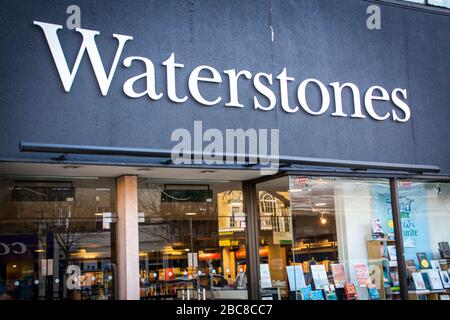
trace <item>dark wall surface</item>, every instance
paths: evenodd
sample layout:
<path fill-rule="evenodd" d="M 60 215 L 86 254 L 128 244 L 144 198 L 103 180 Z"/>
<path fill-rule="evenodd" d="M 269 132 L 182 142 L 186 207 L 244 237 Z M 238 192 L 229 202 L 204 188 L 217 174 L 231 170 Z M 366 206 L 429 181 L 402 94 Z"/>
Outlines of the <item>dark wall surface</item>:
<path fill-rule="evenodd" d="M 446 173 L 450 172 L 450 16 L 381 4 L 381 30 L 368 30 L 366 26 L 368 2 L 360 0 L 244 1 L 75 1 L 23 1 L 7 0 L 0 5 L 0 18 L 2 29 L 0 36 L 0 159 L 49 159 L 47 154 L 20 153 L 18 146 L 20 141 L 124 147 L 170 148 L 175 144 L 169 140 L 175 128 L 193 129 L 193 120 L 203 120 L 203 128 L 280 128 L 280 154 L 294 156 L 437 165 Z M 293 114 L 286 113 L 278 106 L 272 111 L 254 110 L 252 97 L 257 94 L 250 81 L 240 81 L 238 98 L 245 108 L 225 107 L 229 96 L 227 83 L 201 85 L 207 97 L 222 96 L 222 101 L 216 106 L 203 106 L 194 101 L 187 89 L 188 73 L 198 65 L 209 65 L 220 71 L 231 69 L 279 74 L 285 66 L 296 80 L 290 88 L 290 102 L 296 103 L 296 86 L 305 78 L 317 78 L 327 85 L 335 81 L 356 83 L 363 94 L 370 86 L 381 85 L 390 92 L 395 88 L 406 88 L 412 114 L 409 122 L 375 121 L 369 117 L 362 119 L 331 117 L 334 107 L 333 97 L 329 111 L 320 116 L 312 116 L 301 110 Z M 133 40 L 126 44 L 107 96 L 102 96 L 87 56 L 83 58 L 70 93 L 64 91 L 42 30 L 33 24 L 34 20 L 63 25 L 59 35 L 69 66 L 73 66 L 81 41 L 79 34 L 66 28 L 66 7 L 75 3 L 81 7 L 81 28 L 101 31 L 96 39 L 105 67 L 110 67 L 117 45 L 112 33 L 134 36 Z M 189 100 L 180 104 L 172 103 L 166 96 L 155 102 L 146 97 L 131 99 L 122 92 L 123 83 L 129 78 L 143 72 L 143 67 L 138 63 L 127 69 L 122 64 L 123 58 L 136 55 L 150 58 L 155 65 L 157 91 L 165 93 L 165 68 L 160 64 L 172 54 L 186 67 L 177 72 L 177 90 L 180 96 L 188 94 Z M 352 107 L 350 96 L 344 95 L 344 108 L 350 115 Z M 276 83 L 271 87 L 279 98 L 279 87 Z M 379 110 L 391 110 L 392 106 L 387 103 Z M 91 156 L 90 160 L 102 162 L 104 158 Z M 313 93 L 310 101 L 313 106 L 315 99 Z"/>

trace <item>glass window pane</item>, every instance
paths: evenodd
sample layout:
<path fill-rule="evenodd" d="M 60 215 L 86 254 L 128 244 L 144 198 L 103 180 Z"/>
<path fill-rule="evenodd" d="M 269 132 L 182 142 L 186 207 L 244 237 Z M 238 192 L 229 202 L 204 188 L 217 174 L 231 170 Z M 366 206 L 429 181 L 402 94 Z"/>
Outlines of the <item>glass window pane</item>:
<path fill-rule="evenodd" d="M 449 276 L 450 250 L 449 246 L 450 236 L 450 183 L 400 180 L 398 185 L 399 189 L 399 197 L 401 210 L 402 230 L 410 299 L 417 299 L 421 300 L 430 299 L 443 299 L 448 297 L 450 286 Z"/>
<path fill-rule="evenodd" d="M 428 4 L 431 5 L 443 7 L 450 8 L 450 0 L 428 0 Z"/>
<path fill-rule="evenodd" d="M 398 272 L 390 196 L 389 180 L 381 180 L 292 176 L 258 184 L 260 220 L 260 251 L 261 275 L 260 288 L 262 297 L 268 299 L 336 299 L 340 300 L 399 299 Z"/>
<path fill-rule="evenodd" d="M 404 1 L 412 2 L 416 3 L 425 4 L 425 0 L 406 0 Z"/>
<path fill-rule="evenodd" d="M 115 184 L 113 179 L 44 181 L 25 181 L 17 179 L 2 179 L 0 189 L 0 299 L 8 300 L 49 299 L 90 300 L 106 300 L 115 298 L 117 269 L 113 254 L 115 250 L 111 236 L 116 221 L 115 212 Z"/>
<path fill-rule="evenodd" d="M 247 299 L 246 254 L 245 245 L 246 219 L 243 209 L 241 183 L 207 182 L 203 184 L 187 184 L 180 181 L 165 182 L 154 180 L 139 180 L 138 202 L 140 215 L 139 234 L 141 299 L 177 299 L 194 300 L 201 299 Z"/>

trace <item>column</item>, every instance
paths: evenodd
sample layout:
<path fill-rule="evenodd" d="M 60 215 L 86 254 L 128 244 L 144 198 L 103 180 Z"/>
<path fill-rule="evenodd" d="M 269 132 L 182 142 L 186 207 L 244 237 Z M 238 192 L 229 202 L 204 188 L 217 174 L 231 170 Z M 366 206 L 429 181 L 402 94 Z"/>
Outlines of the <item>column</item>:
<path fill-rule="evenodd" d="M 138 226 L 137 176 L 120 176 L 116 181 L 117 212 L 118 216 L 116 238 L 118 272 L 119 300 L 139 300 L 140 296 L 139 279 L 139 249 Z"/>
<path fill-rule="evenodd" d="M 246 214 L 246 228 L 247 244 L 246 248 L 247 258 L 247 278 L 249 299 L 254 300 L 260 300 L 259 284 L 260 276 L 259 264 L 260 266 L 259 255 L 259 213 L 256 206 L 257 200 L 256 185 L 249 182 L 244 181 L 242 185 L 243 187 L 244 211 Z"/>

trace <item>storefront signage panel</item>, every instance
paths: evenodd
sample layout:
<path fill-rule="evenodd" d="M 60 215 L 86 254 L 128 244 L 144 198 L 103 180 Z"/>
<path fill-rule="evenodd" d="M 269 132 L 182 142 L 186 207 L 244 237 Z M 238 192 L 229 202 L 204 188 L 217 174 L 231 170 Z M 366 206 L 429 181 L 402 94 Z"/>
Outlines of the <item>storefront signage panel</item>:
<path fill-rule="evenodd" d="M 260 94 L 254 96 L 252 108 L 256 110 L 269 111 L 280 105 L 282 110 L 287 113 L 295 113 L 301 108 L 309 115 L 318 116 L 327 112 L 330 107 L 331 97 L 335 102 L 335 108 L 330 116 L 337 117 L 346 117 L 350 116 L 343 111 L 343 89 L 351 90 L 353 97 L 353 110 L 350 118 L 366 118 L 362 111 L 363 107 L 368 115 L 375 120 L 382 121 L 391 119 L 395 122 L 407 122 L 411 116 L 411 110 L 407 102 L 407 88 L 395 88 L 390 92 L 378 85 L 369 86 L 361 99 L 361 91 L 356 84 L 349 82 L 330 82 L 332 96 L 324 83 L 316 78 L 308 78 L 300 82 L 297 88 L 297 102 L 289 102 L 289 84 L 295 80 L 284 67 L 276 77 L 272 73 L 256 72 L 231 69 L 220 72 L 214 67 L 206 65 L 201 65 L 195 67 L 190 73 L 188 80 L 188 90 L 193 99 L 198 103 L 205 106 L 214 106 L 224 102 L 221 96 L 210 99 L 205 98 L 200 89 L 199 83 L 223 84 L 229 88 L 229 101 L 224 104 L 228 107 L 244 108 L 243 104 L 239 102 L 239 84 L 246 79 L 253 82 L 254 89 Z M 164 96 L 164 92 L 157 92 L 156 85 L 157 81 L 154 62 L 147 57 L 137 56 L 125 57 L 122 61 L 122 53 L 127 43 L 133 40 L 132 36 L 116 34 L 112 36 L 118 41 L 112 65 L 109 70 L 105 70 L 95 37 L 100 35 L 100 31 L 77 28 L 76 31 L 83 37 L 74 66 L 70 70 L 57 31 L 63 29 L 62 25 L 38 21 L 33 21 L 34 24 L 42 29 L 65 91 L 70 92 L 83 57 L 88 57 L 102 95 L 107 96 L 119 63 L 128 68 L 134 63 L 143 63 L 147 72 L 131 77 L 123 83 L 123 93 L 130 98 L 140 98 L 147 97 L 154 101 L 159 100 Z M 166 94 L 168 99 L 175 103 L 182 103 L 188 100 L 187 94 L 182 97 L 177 92 L 176 74 L 179 70 L 184 68 L 184 64 L 176 61 L 174 52 L 162 64 L 166 70 Z M 312 106 L 308 99 L 307 90 L 312 86 L 318 87 L 321 97 L 321 104 L 319 108 Z M 389 112 L 380 113 L 375 106 L 374 101 L 391 101 L 395 107 Z M 146 88 L 138 92 L 134 89 L 136 82 L 145 80 Z M 280 89 L 280 97 L 276 96 L 272 88 L 277 84 Z"/>

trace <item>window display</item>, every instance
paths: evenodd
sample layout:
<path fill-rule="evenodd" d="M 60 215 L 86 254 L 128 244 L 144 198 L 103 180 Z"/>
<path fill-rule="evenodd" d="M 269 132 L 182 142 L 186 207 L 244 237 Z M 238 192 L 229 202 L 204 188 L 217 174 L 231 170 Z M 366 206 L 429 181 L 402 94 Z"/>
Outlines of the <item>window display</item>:
<path fill-rule="evenodd" d="M 409 299 L 428 300 L 443 300 L 450 292 L 448 284 L 450 261 L 448 253 L 448 243 L 450 239 L 450 183 L 438 182 L 430 182 L 403 180 L 399 180 L 398 184 L 401 213 L 401 223 L 408 282 Z"/>
<path fill-rule="evenodd" d="M 394 235 L 391 206 L 389 181 L 381 179 L 377 180 L 342 178 L 291 176 L 258 184 L 260 227 L 260 252 L 261 274 L 264 266 L 266 278 L 270 279 L 270 283 L 261 277 L 260 293 L 263 299 L 298 299 L 307 300 L 324 299 L 336 300 L 399 299 L 399 284 L 398 267 L 396 259 L 396 241 Z"/>
<path fill-rule="evenodd" d="M 247 299 L 246 252 L 245 241 L 246 219 L 243 209 L 243 201 L 240 183 L 208 182 L 208 184 L 188 184 L 181 181 L 163 181 L 143 179 L 139 181 L 138 203 L 140 215 L 139 234 L 141 299 L 171 299 L 194 300 L 217 299 Z"/>
<path fill-rule="evenodd" d="M 52 181 L 25 180 L 18 178 L 2 178 L 0 189 L 0 300 L 41 300 L 45 299 L 92 300 L 116 299 L 116 281 L 117 269 L 113 254 L 115 247 L 111 234 L 115 227 L 115 184 L 113 179 L 56 179 Z"/>

